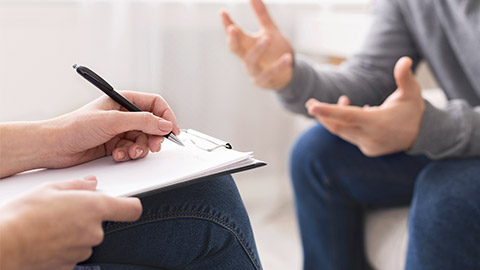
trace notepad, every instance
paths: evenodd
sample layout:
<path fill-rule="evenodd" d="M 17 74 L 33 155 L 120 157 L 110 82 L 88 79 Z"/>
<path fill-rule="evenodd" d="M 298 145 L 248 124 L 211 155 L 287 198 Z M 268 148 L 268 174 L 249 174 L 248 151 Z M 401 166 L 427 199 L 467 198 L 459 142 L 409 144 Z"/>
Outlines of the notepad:
<path fill-rule="evenodd" d="M 265 162 L 255 159 L 252 152 L 241 152 L 231 149 L 231 144 L 191 129 L 182 131 L 179 137 L 185 145 L 184 148 L 168 140 L 163 141 L 161 152 L 151 153 L 146 158 L 125 162 L 115 162 L 111 156 L 104 157 L 93 161 L 76 166 L 62 169 L 45 169 L 32 171 L 19 174 L 0 180 L 0 204 L 33 187 L 42 183 L 52 181 L 61 181 L 82 178 L 89 175 L 95 175 L 98 180 L 97 190 L 113 197 L 130 196 L 136 196 L 141 197 L 156 192 L 204 180 L 216 176 L 238 172 L 266 165 Z"/>

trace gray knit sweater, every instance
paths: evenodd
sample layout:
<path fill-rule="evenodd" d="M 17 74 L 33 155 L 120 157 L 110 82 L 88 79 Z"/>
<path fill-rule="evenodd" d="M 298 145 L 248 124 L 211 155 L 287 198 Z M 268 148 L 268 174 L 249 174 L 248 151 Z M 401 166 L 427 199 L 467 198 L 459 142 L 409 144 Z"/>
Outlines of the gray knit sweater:
<path fill-rule="evenodd" d="M 439 83 L 449 100 L 448 104 L 445 108 L 439 109 L 426 102 L 426 110 L 423 116 L 419 134 L 413 147 L 409 152 L 413 154 L 425 154 L 433 159 L 453 158 L 480 157 L 480 0 L 376 0 L 374 22 L 365 43 L 360 52 L 340 67 L 313 65 L 301 57 L 296 56 L 293 79 L 287 87 L 279 92 L 280 99 L 287 108 L 295 112 L 307 114 L 304 104 L 311 97 L 326 102 L 334 103 L 342 93 L 349 97 L 353 105 L 380 105 L 396 88 L 393 71 L 396 61 L 404 55 L 413 58 L 415 67 L 421 59 L 427 61 Z"/>

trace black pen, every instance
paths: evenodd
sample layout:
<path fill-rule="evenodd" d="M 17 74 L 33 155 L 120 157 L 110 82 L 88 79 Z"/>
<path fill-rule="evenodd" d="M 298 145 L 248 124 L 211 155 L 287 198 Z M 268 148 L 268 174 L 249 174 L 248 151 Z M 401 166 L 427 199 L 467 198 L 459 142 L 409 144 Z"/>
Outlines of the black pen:
<path fill-rule="evenodd" d="M 102 78 L 94 72 L 88 68 L 83 66 L 79 66 L 75 64 L 73 67 L 77 72 L 79 74 L 98 88 L 119 104 L 125 108 L 129 111 L 134 112 L 140 112 L 143 111 L 119 93 L 115 91 L 113 87 L 109 84 Z M 164 137 L 179 145 L 184 146 L 180 139 L 171 132 Z"/>

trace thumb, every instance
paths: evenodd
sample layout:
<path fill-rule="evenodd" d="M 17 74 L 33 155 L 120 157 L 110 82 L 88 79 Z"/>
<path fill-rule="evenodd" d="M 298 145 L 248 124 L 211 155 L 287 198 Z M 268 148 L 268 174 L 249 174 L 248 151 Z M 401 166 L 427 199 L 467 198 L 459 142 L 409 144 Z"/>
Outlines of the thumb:
<path fill-rule="evenodd" d="M 394 75 L 398 90 L 401 94 L 405 94 L 412 93 L 412 91 L 416 89 L 420 90 L 420 87 L 416 79 L 413 74 L 412 69 L 411 71 L 413 60 L 409 57 L 401 57 L 397 62 L 394 69 Z"/>
<path fill-rule="evenodd" d="M 350 105 L 350 101 L 348 97 L 345 95 L 341 95 L 343 96 L 340 96 L 337 102 L 337 105 L 345 106 L 349 106 Z"/>
<path fill-rule="evenodd" d="M 80 180 L 80 179 L 65 181 L 52 183 L 51 185 L 55 188 L 59 190 L 80 190 L 95 191 L 97 186 L 97 181 L 96 177 L 92 176 L 88 176 L 84 178 L 86 179 Z"/>
<path fill-rule="evenodd" d="M 130 112 L 114 111 L 110 111 L 110 116 L 106 118 L 107 122 L 108 123 L 104 123 L 109 131 L 115 134 L 115 135 L 130 131 L 137 130 L 141 131 L 144 133 L 154 135 L 165 135 L 172 131 L 173 127 L 172 123 L 149 112 Z"/>

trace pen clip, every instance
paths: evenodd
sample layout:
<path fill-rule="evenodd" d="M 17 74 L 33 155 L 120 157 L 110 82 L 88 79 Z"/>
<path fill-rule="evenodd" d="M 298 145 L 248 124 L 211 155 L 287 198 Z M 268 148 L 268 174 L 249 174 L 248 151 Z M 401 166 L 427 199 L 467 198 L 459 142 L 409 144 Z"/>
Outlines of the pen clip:
<path fill-rule="evenodd" d="M 192 129 L 181 129 L 181 135 L 183 138 L 184 142 L 188 142 L 200 149 L 209 152 L 213 151 L 220 148 L 232 149 L 231 144 L 218 139 L 207 135 Z"/>

